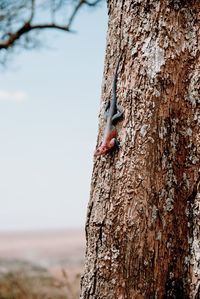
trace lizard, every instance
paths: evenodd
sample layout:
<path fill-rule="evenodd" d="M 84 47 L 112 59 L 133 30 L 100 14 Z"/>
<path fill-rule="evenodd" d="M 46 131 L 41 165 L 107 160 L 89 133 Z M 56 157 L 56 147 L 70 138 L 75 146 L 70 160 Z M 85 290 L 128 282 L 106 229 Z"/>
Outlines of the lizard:
<path fill-rule="evenodd" d="M 116 123 L 123 115 L 122 109 L 117 105 L 117 81 L 119 65 L 120 65 L 121 56 L 121 54 L 116 67 L 116 68 L 113 79 L 112 90 L 112 97 L 108 103 L 105 110 L 105 118 L 106 122 L 102 144 L 97 148 L 94 155 L 97 156 L 104 155 L 108 153 L 110 151 L 119 146 L 119 142 L 117 139 L 117 130 L 115 126 Z"/>

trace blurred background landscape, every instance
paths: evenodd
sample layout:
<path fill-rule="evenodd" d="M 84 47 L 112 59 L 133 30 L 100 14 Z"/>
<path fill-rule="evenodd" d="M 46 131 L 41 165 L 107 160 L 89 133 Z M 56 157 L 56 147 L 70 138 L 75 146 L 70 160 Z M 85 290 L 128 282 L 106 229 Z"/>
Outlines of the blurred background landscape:
<path fill-rule="evenodd" d="M 21 299 L 38 298 L 67 298 L 71 299 L 79 297 L 80 278 L 83 268 L 85 243 L 83 230 L 71 230 L 40 231 L 8 233 L 0 233 L 0 298 L 17 298 Z"/>
<path fill-rule="evenodd" d="M 8 64 L 0 70 L 0 138 L 1 142 L 0 153 L 0 199 L 1 203 L 0 218 L 0 299 L 60 299 L 75 299 L 79 297 L 79 290 L 80 278 L 83 268 L 85 245 L 84 225 L 86 217 L 86 212 L 89 196 L 93 154 L 96 143 L 98 123 L 98 117 L 105 50 L 107 22 L 107 13 L 105 1 L 90 10 L 87 6 L 81 10 L 73 24 L 74 34 L 48 30 L 40 33 L 43 44 L 34 50 L 28 51 L 24 49 L 12 50 L 7 59 Z"/>

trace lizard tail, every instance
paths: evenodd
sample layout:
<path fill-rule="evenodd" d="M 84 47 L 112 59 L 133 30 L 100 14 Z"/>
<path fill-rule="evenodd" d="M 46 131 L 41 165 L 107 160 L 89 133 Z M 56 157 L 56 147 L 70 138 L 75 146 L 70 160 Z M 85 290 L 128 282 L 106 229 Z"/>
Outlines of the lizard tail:
<path fill-rule="evenodd" d="M 122 54 L 121 52 L 119 59 L 118 59 L 114 75 L 113 84 L 112 92 L 114 96 L 115 94 L 116 96 L 117 86 L 117 78 L 118 76 L 117 75 L 121 59 L 122 55 Z"/>

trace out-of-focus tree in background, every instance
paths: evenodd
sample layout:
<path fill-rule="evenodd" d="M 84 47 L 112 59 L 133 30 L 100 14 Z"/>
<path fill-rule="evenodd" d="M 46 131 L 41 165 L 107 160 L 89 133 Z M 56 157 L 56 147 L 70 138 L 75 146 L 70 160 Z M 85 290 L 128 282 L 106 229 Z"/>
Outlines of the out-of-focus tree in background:
<path fill-rule="evenodd" d="M 0 63 L 5 65 L 9 53 L 13 52 L 13 49 L 21 48 L 30 49 L 38 47 L 42 44 L 42 36 L 41 31 L 49 29 L 55 29 L 70 33 L 74 33 L 72 26 L 75 18 L 81 9 L 86 6 L 93 8 L 93 7 L 98 5 L 102 0 L 89 1 L 83 0 L 5 0 L 0 0 Z"/>

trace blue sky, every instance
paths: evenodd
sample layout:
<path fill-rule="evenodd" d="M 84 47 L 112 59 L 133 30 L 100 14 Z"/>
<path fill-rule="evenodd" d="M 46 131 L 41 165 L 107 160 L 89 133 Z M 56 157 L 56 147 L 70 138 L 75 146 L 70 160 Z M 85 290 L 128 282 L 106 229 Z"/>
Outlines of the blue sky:
<path fill-rule="evenodd" d="M 77 17 L 73 25 L 78 34 L 68 34 L 60 32 L 48 31 L 40 35 L 47 43 L 48 47 L 28 52 L 24 50 L 12 56 L 12 62 L 6 70 L 0 72 L 0 182 L 0 199 L 1 203 L 0 218 L 0 230 L 18 230 L 84 227 L 87 204 L 89 199 L 90 183 L 94 151 L 97 135 L 98 117 L 105 50 L 107 23 L 106 5 L 99 8 L 94 10 L 84 9 Z"/>

